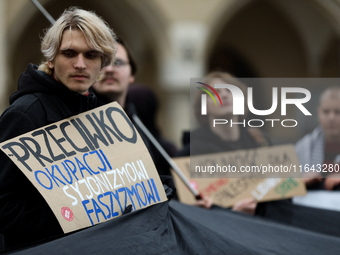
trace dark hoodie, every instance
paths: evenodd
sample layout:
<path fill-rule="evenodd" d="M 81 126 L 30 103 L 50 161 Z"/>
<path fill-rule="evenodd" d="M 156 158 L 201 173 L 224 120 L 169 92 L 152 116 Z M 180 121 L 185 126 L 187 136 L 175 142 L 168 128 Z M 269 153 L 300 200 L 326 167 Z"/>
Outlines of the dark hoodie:
<path fill-rule="evenodd" d="M 21 76 L 18 83 L 18 91 L 13 94 L 10 98 L 10 105 L 0 118 L 0 142 L 4 141 L 41 127 L 94 108 L 96 107 L 96 98 L 92 92 L 87 97 L 71 91 L 65 86 L 59 83 L 50 76 L 43 72 L 37 70 L 37 66 L 29 64 L 28 68 Z M 57 220 L 48 205 L 38 191 L 24 175 L 6 155 L 1 150 L 0 155 L 1 168 L 0 169 L 0 233 L 5 236 L 5 241 L 6 249 L 8 249 L 46 238 L 63 234 L 62 230 Z"/>

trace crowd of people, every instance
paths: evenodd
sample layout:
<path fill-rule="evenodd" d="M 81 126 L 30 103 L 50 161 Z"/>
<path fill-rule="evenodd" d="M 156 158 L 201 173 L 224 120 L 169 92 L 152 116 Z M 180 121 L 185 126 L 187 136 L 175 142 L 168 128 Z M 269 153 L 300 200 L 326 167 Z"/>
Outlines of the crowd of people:
<path fill-rule="evenodd" d="M 30 63 L 18 82 L 18 89 L 10 98 L 10 105 L 0 117 L 0 143 L 33 130 L 109 103 L 116 101 L 123 107 L 129 117 L 136 113 L 156 139 L 171 157 L 197 155 L 263 147 L 273 145 L 269 138 L 260 128 L 248 128 L 238 125 L 230 126 L 222 124 L 213 129 L 209 120 L 222 117 L 238 121 L 238 116 L 233 115 L 233 97 L 228 89 L 217 89 L 223 103 L 224 107 L 213 107 L 214 103 L 213 99 L 208 97 L 207 102 L 209 114 L 202 116 L 199 112 L 196 116 L 200 126 L 191 133 L 191 141 L 179 149 L 162 136 L 156 123 L 158 101 L 151 89 L 141 85 L 134 85 L 137 66 L 130 49 L 122 39 L 117 37 L 104 21 L 94 13 L 77 8 L 70 8 L 64 12 L 56 22 L 47 31 L 42 41 L 41 49 L 46 61 L 39 66 Z M 0 160 L 2 167 L 0 171 L 0 236 L 3 250 L 17 249 L 41 240 L 45 242 L 64 236 L 63 232 L 55 216 L 45 200 L 9 157 L 1 151 Z M 340 87 L 327 88 L 320 98 L 318 113 L 320 126 L 297 142 L 296 149 L 301 164 L 334 164 L 340 162 Z M 332 219 L 337 217 L 337 212 L 318 211 L 300 218 L 300 222 L 295 224 L 289 219 L 290 215 L 281 215 L 280 220 L 276 217 L 275 210 L 285 208 L 296 214 L 305 212 L 302 208 L 297 209 L 290 201 L 259 203 L 250 197 L 240 201 L 232 207 L 232 211 L 258 216 L 294 226 L 339 237 L 339 232 L 333 229 L 331 234 L 327 229 L 311 229 L 308 222 L 316 220 L 322 225 L 326 214 Z M 329 173 L 324 176 L 319 175 L 305 176 L 304 180 L 308 188 L 334 190 L 340 185 L 340 178 L 339 174 Z M 136 126 L 154 162 L 159 175 L 170 176 L 170 168 L 168 163 L 140 129 Z M 229 73 L 221 72 L 212 72 L 205 77 L 212 85 L 216 83 L 234 83 L 246 94 L 246 86 Z M 213 201 L 203 196 L 201 200 L 195 204 L 213 210 Z M 200 109 L 198 105 L 201 94 L 198 93 L 195 108 Z M 167 177 L 167 185 L 175 188 Z"/>

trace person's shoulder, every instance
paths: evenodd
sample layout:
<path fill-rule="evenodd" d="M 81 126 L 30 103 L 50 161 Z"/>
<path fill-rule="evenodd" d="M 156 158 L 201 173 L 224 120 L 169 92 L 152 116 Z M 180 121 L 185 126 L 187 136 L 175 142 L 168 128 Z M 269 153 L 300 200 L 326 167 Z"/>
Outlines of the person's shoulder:
<path fill-rule="evenodd" d="M 2 123 L 6 122 L 7 124 L 12 123 L 22 123 L 23 125 L 28 122 L 34 125 L 41 125 L 45 124 L 45 120 L 44 116 L 46 116 L 46 112 L 45 108 L 43 104 L 39 99 L 39 97 L 34 94 L 28 94 L 22 96 L 13 102 L 1 115 L 0 120 Z"/>
<path fill-rule="evenodd" d="M 323 133 L 321 127 L 316 127 L 313 131 L 307 134 L 300 139 L 296 142 L 295 147 L 298 148 L 308 146 L 316 141 L 322 137 Z"/>
<path fill-rule="evenodd" d="M 42 105 L 41 101 L 40 101 L 38 96 L 34 94 L 26 94 L 17 99 L 8 107 L 4 113 L 15 112 L 19 112 L 28 113 L 32 112 L 34 115 L 39 108 L 38 109 L 37 105 Z"/>
<path fill-rule="evenodd" d="M 4 141 L 20 135 L 40 127 L 46 125 L 46 114 L 44 110 L 41 105 L 41 103 L 38 98 L 33 95 L 26 95 L 19 98 L 12 103 L 5 111 L 0 117 L 0 141 Z"/>

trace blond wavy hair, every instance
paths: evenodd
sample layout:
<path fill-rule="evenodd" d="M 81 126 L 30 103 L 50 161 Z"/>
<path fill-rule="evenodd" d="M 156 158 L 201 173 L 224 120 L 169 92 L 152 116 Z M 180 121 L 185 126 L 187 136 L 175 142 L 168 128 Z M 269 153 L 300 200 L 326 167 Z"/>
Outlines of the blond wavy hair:
<path fill-rule="evenodd" d="M 114 61 L 115 56 L 117 49 L 116 35 L 104 20 L 93 12 L 80 9 L 76 7 L 71 7 L 65 11 L 51 27 L 47 29 L 41 43 L 41 50 L 46 60 L 39 66 L 39 70 L 43 71 L 51 75 L 53 70 L 48 67 L 48 61 L 52 61 L 58 53 L 62 40 L 63 32 L 67 29 L 76 29 L 81 31 L 84 35 L 87 43 L 90 48 L 99 52 L 101 56 L 101 68 L 107 66 Z"/>

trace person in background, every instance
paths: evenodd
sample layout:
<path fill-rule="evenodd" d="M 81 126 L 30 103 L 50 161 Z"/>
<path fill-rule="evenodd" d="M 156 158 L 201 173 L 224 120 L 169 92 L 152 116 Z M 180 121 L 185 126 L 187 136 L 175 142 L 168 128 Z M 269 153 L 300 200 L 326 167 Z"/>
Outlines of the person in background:
<path fill-rule="evenodd" d="M 320 189 L 333 190 L 339 188 L 340 180 L 340 128 L 340 87 L 328 87 L 321 95 L 319 100 L 318 114 L 319 126 L 314 129 L 311 133 L 306 135 L 296 143 L 295 147 L 298 157 L 303 168 L 308 167 L 308 169 L 315 168 L 307 172 L 306 171 L 304 180 L 308 189 Z"/>
<path fill-rule="evenodd" d="M 46 32 L 41 45 L 41 50 L 46 60 L 39 67 L 30 63 L 27 69 L 20 77 L 18 83 L 18 89 L 10 98 L 10 105 L 0 117 L 0 143 L 33 130 L 95 108 L 97 104 L 97 100 L 90 87 L 95 83 L 102 69 L 114 60 L 116 49 L 115 34 L 102 19 L 92 12 L 74 8 L 70 8 L 63 13 L 55 23 Z M 0 156 L 1 167 L 0 172 L 0 232 L 5 236 L 5 249 L 9 249 L 44 239 L 62 235 L 63 231 L 48 204 L 39 192 L 7 155 L 1 151 Z"/>
<path fill-rule="evenodd" d="M 135 76 L 137 72 L 137 65 L 132 54 L 130 49 L 122 39 L 118 39 L 118 46 L 116 58 L 116 61 L 105 68 L 101 79 L 94 84 L 93 88 L 98 98 L 99 104 L 104 104 L 117 101 L 124 109 L 133 122 L 132 114 L 137 114 L 149 130 L 168 150 L 172 155 L 176 154 L 176 148 L 171 146 L 169 143 L 161 139 L 155 120 L 157 107 L 157 99 L 151 90 L 141 86 L 135 86 L 131 87 L 131 85 L 135 80 Z M 160 175 L 170 175 L 169 167 L 157 150 L 138 127 L 137 128 L 153 159 L 157 169 Z"/>
<path fill-rule="evenodd" d="M 209 118 L 233 119 L 233 121 L 241 121 L 236 117 L 232 115 L 232 97 L 227 89 L 220 89 L 218 92 L 225 108 L 217 109 L 212 99 L 207 98 L 208 109 L 207 116 L 201 116 L 200 111 L 201 110 L 200 93 L 196 99 L 196 116 L 201 126 L 197 129 L 193 131 L 190 138 L 192 153 L 197 155 L 202 154 L 215 153 L 240 149 L 254 148 L 271 145 L 270 141 L 264 133 L 260 129 L 247 128 L 242 125 L 233 125 L 233 129 L 228 125 L 222 125 L 214 131 L 209 124 Z M 268 220 L 314 232 L 320 233 L 333 236 L 340 236 L 339 225 L 337 219 L 339 216 L 339 212 L 335 211 L 309 207 L 292 203 L 291 199 L 287 199 L 257 203 L 251 198 L 240 201 L 232 207 L 232 210 L 255 215 Z M 320 118 L 326 117 L 321 114 L 327 115 L 332 112 L 329 122 L 320 121 L 325 128 L 333 131 L 326 131 L 335 141 L 339 134 L 339 129 L 334 129 L 335 123 L 340 127 L 338 120 L 334 119 L 340 112 L 339 99 L 340 95 L 339 90 L 332 90 L 321 97 L 326 101 L 321 103 L 320 111 Z M 205 82 L 211 85 L 228 83 L 237 85 L 246 95 L 245 85 L 241 84 L 232 76 L 226 73 L 215 72 L 208 75 L 210 79 Z M 301 151 L 306 150 L 306 153 L 314 147 L 307 147 L 316 142 L 312 139 L 308 143 Z M 190 145 L 187 145 L 181 153 L 190 154 Z M 219 99 L 215 98 L 216 102 Z M 315 151 L 313 155 L 317 154 Z M 333 158 L 338 157 L 334 155 Z"/>
<path fill-rule="evenodd" d="M 140 99 L 137 99 L 138 95 L 132 95 L 133 102 L 128 92 L 130 84 L 134 82 L 137 69 L 137 65 L 129 48 L 122 39 L 118 39 L 118 45 L 116 57 L 116 61 L 104 69 L 104 72 L 101 79 L 92 86 L 97 96 L 100 104 L 104 104 L 116 101 L 123 107 L 129 117 L 131 118 L 132 114 L 139 114 L 139 110 L 141 110 L 143 116 L 144 114 L 143 110 L 134 106 L 134 103 Z M 170 175 L 169 168 L 166 164 L 163 158 L 140 129 L 135 125 L 151 155 L 163 182 L 174 190 L 175 188 L 173 181 Z M 206 208 L 210 208 L 212 205 L 212 199 L 205 197 L 201 200 L 197 201 L 195 205 Z M 154 126 L 155 124 L 147 123 L 150 119 L 155 118 L 150 116 L 141 118 L 145 121 L 144 124 L 148 127 Z M 139 105 L 138 101 L 136 105 Z M 131 121 L 135 124 L 133 120 Z"/>
<path fill-rule="evenodd" d="M 127 96 L 129 87 L 135 80 L 135 76 L 137 72 L 137 65 L 131 52 L 129 48 L 122 39 L 118 38 L 117 41 L 118 43 L 116 57 L 115 61 L 109 64 L 104 70 L 100 80 L 99 80 L 93 85 L 93 89 L 97 95 L 99 104 L 105 104 L 116 101 L 120 104 L 122 108 L 129 110 L 129 100 Z"/>
<path fill-rule="evenodd" d="M 209 110 L 205 116 L 201 114 L 201 93 L 197 94 L 194 107 L 196 119 L 200 125 L 196 130 L 192 131 L 190 138 L 190 143 L 186 144 L 178 154 L 178 156 L 183 156 L 207 154 L 224 152 L 237 150 L 257 148 L 263 146 L 268 146 L 271 142 L 259 128 L 247 128 L 242 125 L 216 125 L 213 129 L 212 122 L 213 119 L 231 119 L 235 122 L 239 122 L 239 118 L 237 115 L 233 115 L 233 98 L 231 92 L 227 89 L 215 89 L 220 96 L 223 105 L 216 107 L 214 101 L 211 97 L 207 96 L 207 107 Z M 210 72 L 205 78 L 207 79 L 207 83 L 212 86 L 215 84 L 232 84 L 237 85 L 246 95 L 246 86 L 229 73 L 221 72 Z M 258 203 L 252 198 L 248 198 L 240 201 L 233 206 L 233 210 L 250 214 L 254 214 Z M 219 101 L 216 96 L 215 100 Z"/>
<path fill-rule="evenodd" d="M 135 81 L 135 76 L 137 72 L 137 65 L 131 52 L 129 48 L 121 38 L 117 39 L 118 42 L 116 58 L 115 62 L 110 63 L 103 71 L 101 78 L 92 87 L 98 99 L 98 104 L 102 105 L 116 101 L 126 112 L 129 117 L 133 123 L 132 115 L 136 113 L 135 107 L 129 98 L 128 95 L 129 86 Z M 138 127 L 136 127 L 141 136 L 153 159 L 154 159 L 151 149 L 151 143 L 143 133 Z"/>

